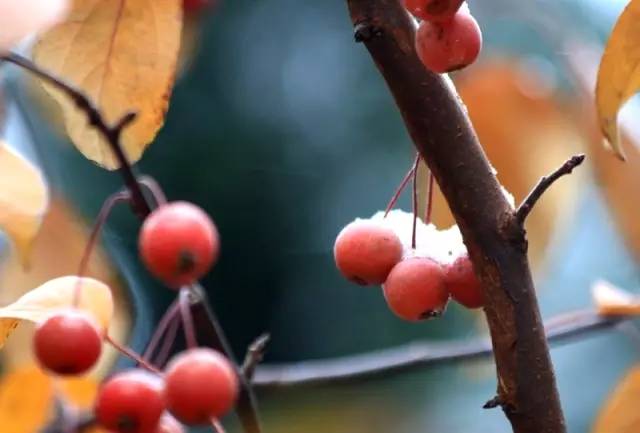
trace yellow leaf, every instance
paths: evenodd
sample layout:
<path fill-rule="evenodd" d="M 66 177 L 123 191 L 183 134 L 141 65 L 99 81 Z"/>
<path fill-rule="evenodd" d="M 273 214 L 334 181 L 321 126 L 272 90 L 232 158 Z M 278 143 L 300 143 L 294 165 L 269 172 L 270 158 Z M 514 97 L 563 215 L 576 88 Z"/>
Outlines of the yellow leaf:
<path fill-rule="evenodd" d="M 180 45 L 182 21 L 182 0 L 74 0 L 66 21 L 55 27 L 40 39 L 33 52 L 35 62 L 83 90 L 99 107 L 108 122 L 115 122 L 129 111 L 136 111 L 139 117 L 123 133 L 122 144 L 131 162 L 139 160 L 145 148 L 154 139 L 164 120 L 173 83 Z M 118 165 L 106 143 L 88 123 L 86 115 L 65 95 L 49 86 L 44 86 L 63 109 L 67 130 L 74 144 L 88 158 L 108 169 L 117 169 Z"/>
<path fill-rule="evenodd" d="M 592 433 L 635 433 L 640 431 L 640 411 L 637 410 L 637 403 L 640 398 L 640 367 L 636 366 L 631 369 L 608 398 L 604 406 L 601 410 L 596 420 Z"/>
<path fill-rule="evenodd" d="M 605 281 L 601 280 L 594 283 L 592 287 L 592 295 L 594 302 L 599 314 L 612 316 L 621 315 L 640 315 L 640 298 Z"/>
<path fill-rule="evenodd" d="M 87 377 L 64 379 L 59 378 L 55 379 L 47 375 L 34 364 L 29 364 L 10 371 L 0 379 L 0 426 L 2 426 L 2 433 L 39 433 L 54 414 L 54 397 L 57 393 L 76 408 L 86 410 L 92 407 L 98 388 L 98 382 L 94 379 Z M 96 429 L 91 432 L 104 432 L 104 430 Z"/>
<path fill-rule="evenodd" d="M 0 423 L 3 433 L 35 433 L 44 425 L 51 415 L 53 399 L 53 390 L 51 384 L 51 379 L 35 366 L 30 366 L 4 375 L 0 381 Z"/>
<path fill-rule="evenodd" d="M 640 19 L 640 0 L 631 0 L 617 21 L 607 43 L 599 68 L 596 87 L 596 103 L 600 127 L 607 141 L 617 156 L 624 160 L 625 156 L 620 141 L 617 116 L 620 109 L 640 88 L 640 28 L 637 24 Z"/>
<path fill-rule="evenodd" d="M 37 322 L 44 320 L 55 310 L 72 307 L 76 288 L 80 287 L 80 294 L 78 308 L 88 312 L 93 316 L 101 327 L 107 329 L 113 314 L 113 300 L 109 287 L 103 283 L 92 278 L 71 276 L 66 276 L 51 280 L 37 288 L 28 292 L 15 302 L 0 309 L 0 319 L 7 319 L 0 323 L 0 329 L 7 332 L 0 333 L 0 348 L 12 331 L 10 322 L 16 319 Z"/>
<path fill-rule="evenodd" d="M 42 219 L 48 207 L 48 192 L 46 183 L 40 172 L 26 160 L 0 141 L 0 226 L 13 241 L 21 257 L 23 264 L 28 264 L 28 256 L 34 239 L 41 225 Z"/>

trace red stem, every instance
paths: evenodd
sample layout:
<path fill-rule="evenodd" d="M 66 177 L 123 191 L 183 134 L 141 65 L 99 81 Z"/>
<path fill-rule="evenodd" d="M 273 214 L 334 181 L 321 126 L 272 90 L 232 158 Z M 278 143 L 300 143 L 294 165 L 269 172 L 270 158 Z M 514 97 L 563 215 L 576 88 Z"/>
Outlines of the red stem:
<path fill-rule="evenodd" d="M 416 158 L 413 168 L 413 194 L 412 198 L 413 212 L 412 240 L 412 248 L 415 249 L 416 247 L 416 236 L 418 207 L 417 200 L 418 202 L 417 193 L 417 188 L 418 168 L 420 160 L 419 154 Z"/>
<path fill-rule="evenodd" d="M 409 181 L 414 174 L 416 166 L 414 162 L 409 170 L 397 188 L 394 194 L 388 204 L 385 211 L 385 218 L 391 210 L 392 210 Z M 416 160 L 419 160 L 419 155 L 417 152 L 416 156 Z"/>
<path fill-rule="evenodd" d="M 150 360 L 166 332 L 169 326 L 179 313 L 179 305 L 178 301 L 174 301 L 169 307 L 159 322 L 153 335 L 142 357 L 149 362 Z"/>
<path fill-rule="evenodd" d="M 179 298 L 180 311 L 185 335 L 186 343 L 188 348 L 194 348 L 198 346 L 196 335 L 196 333 L 190 306 L 190 292 L 188 287 L 184 287 L 180 289 Z"/>
<path fill-rule="evenodd" d="M 107 334 L 104 335 L 104 340 L 122 354 L 137 362 L 141 366 L 147 370 L 157 374 L 163 374 L 160 370 L 155 367 L 147 362 L 140 356 L 137 353 L 125 346 L 121 345 L 114 340 Z"/>
<path fill-rule="evenodd" d="M 425 221 L 424 219 L 425 224 L 431 224 L 432 220 L 433 199 L 434 183 L 434 177 L 432 171 L 428 168 L 428 178 L 427 195 L 427 199 L 425 213 Z"/>
<path fill-rule="evenodd" d="M 181 322 L 180 317 L 176 316 L 168 329 L 162 345 L 155 358 L 153 364 L 160 367 L 164 366 L 169 358 L 171 349 L 175 341 Z"/>

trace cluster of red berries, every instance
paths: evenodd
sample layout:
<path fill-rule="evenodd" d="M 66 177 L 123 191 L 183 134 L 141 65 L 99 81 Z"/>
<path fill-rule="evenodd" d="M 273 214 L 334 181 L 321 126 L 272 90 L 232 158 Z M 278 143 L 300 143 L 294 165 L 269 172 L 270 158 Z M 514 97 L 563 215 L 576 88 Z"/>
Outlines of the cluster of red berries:
<path fill-rule="evenodd" d="M 419 57 L 426 68 L 436 73 L 445 73 L 461 69 L 471 64 L 477 59 L 482 47 L 482 36 L 480 27 L 463 0 L 404 0 L 404 4 L 407 10 L 417 18 L 422 20 L 416 34 L 416 50 Z"/>
<path fill-rule="evenodd" d="M 440 316 L 445 310 L 450 298 L 469 308 L 483 307 L 484 297 L 481 284 L 475 273 L 457 226 L 443 231 L 436 230 L 435 226 L 418 221 L 415 232 L 420 248 L 413 248 L 413 215 L 400 211 L 393 211 L 386 215 L 379 213 L 368 219 L 358 219 L 344 227 L 337 237 L 334 248 L 334 255 L 337 267 L 346 278 L 360 285 L 382 285 L 385 299 L 390 308 L 397 316 L 410 321 L 414 321 Z"/>
<path fill-rule="evenodd" d="M 137 369 L 117 373 L 101 385 L 95 405 L 96 418 L 99 424 L 114 433 L 179 433 L 184 431 L 179 422 L 189 425 L 205 424 L 226 414 L 233 406 L 238 393 L 238 379 L 234 366 L 222 354 L 210 349 L 192 348 L 174 357 L 162 373 L 149 366 L 149 370 Z M 141 257 L 150 272 L 170 287 L 177 288 L 193 284 L 208 271 L 218 258 L 220 247 L 218 231 L 206 212 L 194 205 L 186 202 L 173 202 L 160 206 L 146 218 L 140 233 L 139 246 Z M 53 374 L 68 376 L 84 374 L 96 364 L 102 352 L 102 343 L 106 336 L 91 316 L 75 307 L 53 313 L 36 328 L 33 343 L 35 357 L 43 368 Z"/>
<path fill-rule="evenodd" d="M 182 431 L 181 426 L 175 420 L 190 426 L 209 424 L 213 419 L 217 419 L 226 414 L 234 405 L 238 392 L 238 380 L 235 370 L 223 355 L 213 350 L 204 348 L 194 348 L 177 355 L 170 361 L 162 376 L 140 369 L 127 370 L 116 374 L 103 383 L 97 397 L 95 408 L 96 418 L 100 425 L 115 433 L 159 433 L 163 431 Z M 173 430 L 168 430 L 167 423 L 174 424 Z"/>
<path fill-rule="evenodd" d="M 233 406 L 238 393 L 238 380 L 233 366 L 223 355 L 211 349 L 194 348 L 175 356 L 161 375 L 140 369 L 134 369 L 117 373 L 101 385 L 95 404 L 95 415 L 99 424 L 113 433 L 180 433 L 185 431 L 177 420 L 188 425 L 198 425 L 205 424 L 226 414 Z M 91 317 L 77 310 L 70 310 L 54 314 L 37 327 L 34 339 L 34 352 L 41 366 L 51 373 L 66 376 L 83 374 L 94 366 L 102 352 L 102 337 L 98 327 Z"/>

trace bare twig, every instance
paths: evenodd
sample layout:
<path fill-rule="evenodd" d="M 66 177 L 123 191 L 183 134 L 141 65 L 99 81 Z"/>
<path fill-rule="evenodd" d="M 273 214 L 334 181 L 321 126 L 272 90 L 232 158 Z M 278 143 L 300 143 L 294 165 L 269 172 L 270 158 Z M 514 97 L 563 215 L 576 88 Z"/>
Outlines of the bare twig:
<path fill-rule="evenodd" d="M 415 342 L 389 349 L 351 356 L 321 360 L 312 360 L 289 364 L 258 366 L 253 379 L 254 386 L 269 389 L 284 387 L 301 386 L 328 385 L 353 382 L 382 377 L 434 365 L 478 359 L 492 354 L 491 341 L 487 338 L 478 338 L 470 341 L 441 343 L 423 342 Z M 563 314 L 548 320 L 545 327 L 549 342 L 564 343 L 579 337 L 585 338 L 600 330 L 615 329 L 617 325 L 633 318 L 631 317 L 610 318 L 599 316 L 595 311 L 587 310 Z"/>
<path fill-rule="evenodd" d="M 244 377 L 250 381 L 254 374 L 255 369 L 262 360 L 267 346 L 270 340 L 270 335 L 266 333 L 258 337 L 248 348 L 241 370 Z"/>
<path fill-rule="evenodd" d="M 564 164 L 547 176 L 542 177 L 538 183 L 525 199 L 523 201 L 516 212 L 516 219 L 519 224 L 523 224 L 536 203 L 544 193 L 556 180 L 565 175 L 572 173 L 573 169 L 582 164 L 585 158 L 585 154 L 580 154 L 572 157 L 563 163 Z"/>

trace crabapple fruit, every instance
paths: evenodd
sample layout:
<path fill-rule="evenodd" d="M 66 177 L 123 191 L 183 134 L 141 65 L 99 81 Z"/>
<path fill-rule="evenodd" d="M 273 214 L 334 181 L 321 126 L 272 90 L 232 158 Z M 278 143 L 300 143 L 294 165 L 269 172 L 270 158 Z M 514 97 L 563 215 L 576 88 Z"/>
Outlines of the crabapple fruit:
<path fill-rule="evenodd" d="M 86 372 L 94 366 L 100 356 L 102 349 L 102 338 L 98 327 L 92 317 L 79 310 L 70 309 L 53 314 L 37 326 L 33 339 L 33 347 L 35 356 L 42 368 L 59 375 L 78 375 Z"/>
<path fill-rule="evenodd" d="M 425 21 L 421 22 L 416 34 L 416 49 L 418 56 L 425 67 L 435 73 L 442 73 L 451 72 L 466 67 L 476 60 L 481 50 L 482 44 L 482 35 L 479 25 L 471 14 L 460 9 L 449 22 L 440 23 Z"/>
<path fill-rule="evenodd" d="M 200 425 L 209 423 L 212 418 L 218 418 L 226 414 L 234 406 L 238 393 L 238 379 L 234 368 L 226 357 L 214 350 L 206 348 L 190 349 L 175 356 L 169 363 L 165 372 L 167 407 L 170 413 L 183 423 L 190 425 Z"/>
<path fill-rule="evenodd" d="M 220 246 L 219 235 L 216 227 L 206 212 L 196 205 L 187 202 L 177 201 L 160 206 L 146 218 L 141 229 L 139 239 L 139 248 L 142 260 L 151 273 L 170 287 L 176 288 L 193 283 L 206 274 L 218 258 Z"/>
<path fill-rule="evenodd" d="M 165 409 L 164 389 L 162 379 L 146 371 L 135 369 L 118 373 L 103 383 L 98 392 L 95 408 L 96 418 L 100 425 L 115 433 L 157 433 L 160 421 Z"/>
<path fill-rule="evenodd" d="M 484 295 L 482 286 L 474 271 L 472 263 L 467 254 L 459 257 L 451 264 L 445 266 L 444 273 L 445 284 L 453 299 L 465 307 L 473 309 L 482 307 L 484 304 Z"/>
<path fill-rule="evenodd" d="M 423 20 L 434 22 L 444 22 L 452 19 L 465 0 L 404 0 L 405 8 L 413 15 Z"/>
<path fill-rule="evenodd" d="M 337 236 L 334 247 L 334 256 L 337 268 L 348 279 L 360 285 L 371 285 L 383 283 L 391 270 L 402 258 L 403 247 L 399 238 L 392 229 L 370 221 L 358 220 L 347 225 Z"/>
<path fill-rule="evenodd" d="M 392 270 L 383 286 L 384 296 L 390 309 L 399 317 L 409 321 L 415 321 L 440 316 L 445 310 L 449 297 L 444 281 L 444 272 L 441 265 L 431 259 L 422 257 L 412 257 L 399 262 Z"/>

